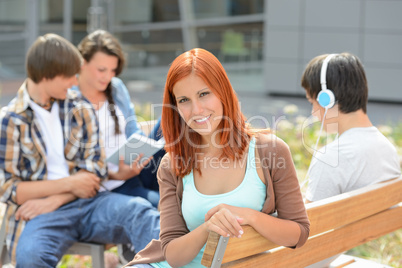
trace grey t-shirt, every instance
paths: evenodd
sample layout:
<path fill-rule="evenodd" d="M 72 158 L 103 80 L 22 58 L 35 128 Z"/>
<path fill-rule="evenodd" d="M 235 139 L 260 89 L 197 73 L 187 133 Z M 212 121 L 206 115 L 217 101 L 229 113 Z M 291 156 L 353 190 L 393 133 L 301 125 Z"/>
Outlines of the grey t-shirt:
<path fill-rule="evenodd" d="M 401 172 L 398 155 L 395 148 L 392 144 L 375 126 L 363 128 L 353 128 L 346 131 L 337 139 L 319 150 L 311 162 L 306 199 L 310 201 L 317 201 L 329 197 L 354 190 L 368 185 L 373 184 L 400 176 Z"/>

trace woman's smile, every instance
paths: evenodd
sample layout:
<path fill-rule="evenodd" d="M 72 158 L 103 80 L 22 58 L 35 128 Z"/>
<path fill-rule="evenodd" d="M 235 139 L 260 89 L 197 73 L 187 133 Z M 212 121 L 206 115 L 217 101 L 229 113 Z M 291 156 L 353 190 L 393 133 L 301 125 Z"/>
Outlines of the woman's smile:
<path fill-rule="evenodd" d="M 209 115 L 207 116 L 202 118 L 196 119 L 193 120 L 198 124 L 202 124 L 207 123 L 205 122 L 211 118 L 211 115 Z"/>

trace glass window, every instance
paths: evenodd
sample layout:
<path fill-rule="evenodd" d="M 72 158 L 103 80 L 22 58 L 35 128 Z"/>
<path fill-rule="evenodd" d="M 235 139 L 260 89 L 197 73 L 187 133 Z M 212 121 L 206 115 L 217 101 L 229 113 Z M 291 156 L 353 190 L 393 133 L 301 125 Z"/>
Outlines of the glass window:
<path fill-rule="evenodd" d="M 264 11 L 264 4 L 263 6 L 264 1 L 262 0 L 232 0 L 231 3 L 230 9 L 231 15 L 245 15 L 258 14 L 262 14 Z"/>
<path fill-rule="evenodd" d="M 262 42 L 263 38 L 263 24 L 262 23 L 251 23 L 204 27 L 198 27 L 197 32 L 199 46 L 208 50 L 215 54 L 219 58 L 222 63 L 228 62 L 261 61 L 262 57 L 263 46 Z"/>
<path fill-rule="evenodd" d="M 25 75 L 25 44 L 26 40 L 24 32 L 25 32 L 26 18 L 26 9 L 25 0 L 2 0 L 0 3 L 0 79 L 11 79 Z"/>
<path fill-rule="evenodd" d="M 7 39 L 3 40 L 4 36 L 0 33 L 0 79 L 11 79 L 26 75 L 25 74 L 25 39 L 7 41 Z"/>
<path fill-rule="evenodd" d="M 171 29 L 167 30 L 158 30 L 148 31 L 148 30 L 120 33 L 115 33 L 116 37 L 122 42 L 123 48 L 127 54 L 128 58 L 128 68 L 143 67 L 148 67 L 167 66 L 173 61 L 175 57 L 183 52 L 182 32 L 181 29 Z"/>
<path fill-rule="evenodd" d="M 123 25 L 135 23 L 148 23 L 152 21 L 152 0 L 115 0 L 114 3 L 115 4 L 114 8 L 115 14 L 114 12 L 115 23 L 118 25 Z"/>
<path fill-rule="evenodd" d="M 263 22 L 258 23 L 246 23 L 204 27 L 197 27 L 197 34 L 199 46 L 206 49 L 215 55 L 223 65 L 234 88 L 237 92 L 246 91 L 259 91 L 263 90 L 263 69 L 262 65 L 263 57 Z"/>
<path fill-rule="evenodd" d="M 217 17 L 221 17 L 242 15 L 246 15 L 263 13 L 263 0 L 201 0 L 193 0 L 193 7 L 196 20 L 197 19 Z"/>
<path fill-rule="evenodd" d="M 114 0 L 114 20 L 116 25 L 124 25 L 136 23 L 164 22 L 169 21 L 180 21 L 179 9 L 177 0 Z"/>
<path fill-rule="evenodd" d="M 4 0 L 0 1 L 0 18 L 1 32 L 8 31 L 13 31 L 14 26 L 20 26 L 25 24 L 26 20 L 26 9 L 25 0 Z M 20 29 L 19 27 L 17 31 L 21 31 L 21 27 Z M 7 27 L 4 26 L 9 26 Z"/>
<path fill-rule="evenodd" d="M 180 19 L 179 5 L 178 0 L 153 0 L 153 21 L 155 22 L 172 21 L 179 21 Z"/>
<path fill-rule="evenodd" d="M 41 19 L 39 29 L 41 35 L 51 32 L 64 36 L 63 28 L 64 18 L 64 8 L 63 1 L 55 0 L 39 0 L 38 2 L 43 3 L 44 8 L 39 10 L 40 15 L 39 15 Z M 91 0 L 73 0 L 71 9 L 72 21 L 71 29 L 72 33 L 71 38 L 72 38 L 71 42 L 76 45 L 82 40 L 87 33 L 87 23 L 89 8 L 91 5 Z M 106 14 L 101 14 L 102 18 L 105 19 Z M 103 13 L 105 9 L 101 9 Z"/>

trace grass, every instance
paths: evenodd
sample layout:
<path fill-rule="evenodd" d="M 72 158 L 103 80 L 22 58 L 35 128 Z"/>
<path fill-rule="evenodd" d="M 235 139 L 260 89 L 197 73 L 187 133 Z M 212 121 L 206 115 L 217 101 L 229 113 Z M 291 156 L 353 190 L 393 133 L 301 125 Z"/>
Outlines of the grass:
<path fill-rule="evenodd" d="M 393 267 L 402 268 L 402 229 L 398 230 L 398 231 L 391 233 L 350 250 L 346 253 L 348 254 L 359 257 L 374 261 L 379 263 L 388 265 Z"/>

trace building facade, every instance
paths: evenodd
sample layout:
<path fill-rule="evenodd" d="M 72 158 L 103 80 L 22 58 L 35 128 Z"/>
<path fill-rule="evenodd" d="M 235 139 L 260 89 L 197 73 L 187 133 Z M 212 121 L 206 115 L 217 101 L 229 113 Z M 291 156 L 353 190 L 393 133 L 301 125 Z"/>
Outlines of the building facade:
<path fill-rule="evenodd" d="M 271 94 L 294 95 L 303 95 L 304 91 L 300 85 L 300 78 L 303 70 L 308 61 L 315 56 L 323 53 L 350 52 L 359 56 L 365 65 L 369 82 L 369 99 L 376 100 L 402 102 L 402 97 L 399 80 L 402 75 L 402 15 L 402 1 L 398 0 L 61 0 L 0 0 L 0 78 L 5 79 L 25 76 L 24 57 L 26 50 L 38 35 L 53 32 L 61 35 L 76 44 L 89 32 L 101 28 L 108 30 L 121 40 L 129 62 L 122 75 L 124 81 L 145 81 L 154 88 L 162 90 L 169 65 L 177 55 L 196 46 L 209 50 L 219 58 L 227 71 L 236 91 L 263 92 Z"/>

